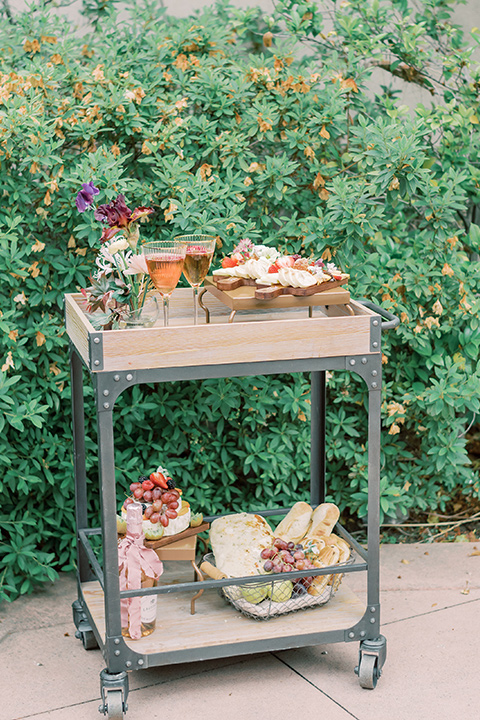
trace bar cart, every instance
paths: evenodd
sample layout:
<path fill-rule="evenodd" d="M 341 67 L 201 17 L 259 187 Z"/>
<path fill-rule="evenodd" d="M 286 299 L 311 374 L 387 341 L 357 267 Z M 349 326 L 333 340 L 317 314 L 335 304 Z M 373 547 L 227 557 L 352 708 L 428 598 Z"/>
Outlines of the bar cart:
<path fill-rule="evenodd" d="M 78 566 L 78 599 L 73 604 L 74 621 L 85 648 L 100 646 L 107 666 L 100 675 L 101 703 L 99 710 L 111 720 L 124 719 L 127 708 L 128 670 L 335 642 L 359 642 L 359 661 L 356 670 L 362 687 L 374 689 L 386 658 L 386 640 L 380 633 L 379 574 L 379 481 L 380 469 L 381 331 L 398 325 L 398 318 L 368 301 L 358 301 L 324 297 L 321 305 L 306 307 L 289 300 L 285 307 L 275 303 L 236 312 L 234 323 L 229 310 L 216 296 L 208 295 L 201 300 L 208 308 L 207 323 L 193 326 L 190 290 L 177 289 L 172 296 L 170 326 L 146 328 L 96 331 L 87 319 L 81 294 L 65 295 L 66 330 L 70 337 Z M 336 572 L 367 572 L 367 602 L 366 606 L 344 583 L 327 605 L 260 622 L 245 618 L 221 600 L 217 589 L 237 581 L 230 579 L 207 580 L 201 585 L 206 589 L 194 615 L 190 614 L 190 596 L 198 592 L 199 582 L 183 582 L 136 591 L 120 591 L 118 577 L 113 412 L 115 401 L 126 388 L 143 383 L 299 372 L 311 372 L 311 505 L 318 505 L 325 499 L 325 417 L 326 371 L 343 370 L 358 374 L 368 386 L 368 551 L 364 548 L 339 524 L 336 531 L 356 550 L 355 563 L 334 568 Z M 83 385 L 84 367 L 94 386 L 98 433 L 101 528 L 88 526 Z M 159 594 L 157 628 L 152 635 L 133 641 L 121 635 L 120 598 L 152 594 Z M 103 552 L 103 568 L 91 546 L 95 536 L 100 536 Z M 257 513 L 269 517 L 289 510 L 276 508 Z M 162 633 L 162 617 L 168 616 L 169 633 Z M 237 580 L 242 586 L 258 578 L 253 576 Z M 328 575 L 333 570 L 327 568 L 315 573 Z"/>

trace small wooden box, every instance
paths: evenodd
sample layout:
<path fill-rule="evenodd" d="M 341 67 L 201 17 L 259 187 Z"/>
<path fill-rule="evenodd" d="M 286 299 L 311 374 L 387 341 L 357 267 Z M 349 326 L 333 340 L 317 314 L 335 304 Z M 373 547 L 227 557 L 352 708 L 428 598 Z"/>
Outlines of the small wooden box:
<path fill-rule="evenodd" d="M 228 323 L 229 312 L 224 303 L 212 295 L 207 299 L 211 322 L 207 325 L 200 310 L 199 325 L 193 326 L 193 302 L 191 289 L 176 289 L 170 298 L 170 325 L 163 328 L 163 318 L 150 328 L 143 328 L 96 331 L 89 320 L 81 293 L 65 295 L 65 311 L 67 332 L 76 349 L 92 372 L 137 370 L 155 368 L 169 368 L 256 362 L 260 358 L 264 361 L 291 360 L 376 353 L 380 351 L 381 317 L 352 299 L 349 304 L 355 315 L 351 315 L 343 304 L 312 308 L 312 317 L 308 317 L 308 308 L 301 307 L 258 309 L 239 311 L 234 323 Z M 374 318 L 378 319 L 376 325 L 371 324 Z"/>

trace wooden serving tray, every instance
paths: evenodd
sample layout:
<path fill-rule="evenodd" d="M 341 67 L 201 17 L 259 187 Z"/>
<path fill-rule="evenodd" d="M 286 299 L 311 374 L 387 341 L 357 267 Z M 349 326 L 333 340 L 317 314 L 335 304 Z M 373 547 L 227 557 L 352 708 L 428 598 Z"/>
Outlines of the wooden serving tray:
<path fill-rule="evenodd" d="M 312 288 L 286 288 L 275 286 L 267 286 L 259 287 L 254 280 L 238 278 L 227 278 L 220 280 L 214 280 L 212 276 L 208 276 L 204 283 L 205 289 L 214 295 L 232 310 L 250 310 L 263 309 L 345 305 L 349 303 L 351 299 L 349 291 L 342 287 L 347 281 L 333 281 L 322 286 L 316 286 Z"/>
<path fill-rule="evenodd" d="M 260 285 L 254 280 L 245 278 L 225 277 L 216 277 L 212 275 L 211 280 L 218 290 L 226 291 L 226 292 L 235 290 L 240 287 L 253 287 L 255 300 L 272 300 L 282 295 L 291 295 L 297 297 L 304 297 L 314 295 L 332 290 L 345 284 L 348 282 L 348 278 L 341 280 L 333 280 L 317 285 L 305 288 L 287 287 L 275 285 Z"/>
<path fill-rule="evenodd" d="M 210 524 L 205 522 L 196 527 L 190 527 L 183 531 L 174 535 L 163 537 L 158 540 L 145 540 L 145 546 L 152 549 L 157 549 L 179 541 L 181 540 L 198 534 L 209 529 Z M 123 534 L 119 534 L 119 539 L 126 536 Z"/>
<path fill-rule="evenodd" d="M 351 298 L 349 292 L 342 287 L 310 296 L 300 297 L 283 295 L 273 300 L 258 301 L 252 294 L 254 288 L 242 287 L 230 292 L 219 291 L 212 282 L 207 280 L 206 302 L 210 315 L 210 323 L 206 324 L 205 314 L 199 312 L 199 323 L 194 326 L 191 288 L 177 288 L 172 294 L 170 304 L 170 326 L 164 327 L 161 317 L 154 327 L 98 331 L 91 325 L 84 298 L 80 293 L 65 295 L 66 329 L 72 344 L 90 372 L 113 372 L 124 385 L 136 383 L 136 370 L 163 369 L 169 379 L 174 368 L 220 366 L 225 364 L 258 362 L 259 358 L 270 361 L 346 356 L 380 352 L 381 317 Z M 233 308 L 246 311 L 233 322 L 228 322 Z M 306 311 L 312 306 L 317 311 L 309 317 Z M 376 325 L 371 324 L 374 318 L 378 319 Z"/>

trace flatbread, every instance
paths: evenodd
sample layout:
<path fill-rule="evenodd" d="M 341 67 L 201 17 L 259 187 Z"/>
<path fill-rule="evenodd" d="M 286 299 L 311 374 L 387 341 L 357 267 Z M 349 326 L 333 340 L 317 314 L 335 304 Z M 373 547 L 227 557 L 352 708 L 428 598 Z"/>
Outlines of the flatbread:
<path fill-rule="evenodd" d="M 283 519 L 276 528 L 274 532 L 275 536 L 289 542 L 299 543 L 304 537 L 310 524 L 312 515 L 312 508 L 307 502 L 296 502 L 287 515 Z"/>
<path fill-rule="evenodd" d="M 245 513 L 220 517 L 212 522 L 210 530 L 210 541 L 215 559 L 216 567 L 230 577 L 239 577 L 262 573 L 264 561 L 260 556 L 262 550 L 272 545 L 275 537 L 270 526 L 262 516 Z"/>

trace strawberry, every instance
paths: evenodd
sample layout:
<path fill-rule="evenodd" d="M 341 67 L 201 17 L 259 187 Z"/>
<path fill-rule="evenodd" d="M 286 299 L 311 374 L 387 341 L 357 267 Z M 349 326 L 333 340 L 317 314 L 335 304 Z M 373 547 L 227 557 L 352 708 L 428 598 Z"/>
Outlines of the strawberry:
<path fill-rule="evenodd" d="M 156 486 L 160 487 L 164 489 L 168 489 L 167 481 L 164 475 L 160 472 L 155 472 L 150 475 L 149 480 Z"/>
<path fill-rule="evenodd" d="M 237 266 L 239 264 L 237 259 L 235 259 L 232 257 L 225 257 L 222 261 L 221 266 L 222 264 L 222 268 L 229 268 Z"/>
<path fill-rule="evenodd" d="M 142 482 L 142 487 L 144 491 L 149 491 L 153 489 L 155 485 L 154 486 L 154 482 L 150 479 L 147 479 Z"/>
<path fill-rule="evenodd" d="M 268 270 L 268 273 L 278 273 L 279 269 L 280 269 L 277 265 L 276 263 L 275 263 L 271 265 Z"/>

